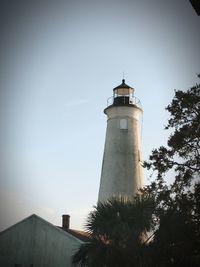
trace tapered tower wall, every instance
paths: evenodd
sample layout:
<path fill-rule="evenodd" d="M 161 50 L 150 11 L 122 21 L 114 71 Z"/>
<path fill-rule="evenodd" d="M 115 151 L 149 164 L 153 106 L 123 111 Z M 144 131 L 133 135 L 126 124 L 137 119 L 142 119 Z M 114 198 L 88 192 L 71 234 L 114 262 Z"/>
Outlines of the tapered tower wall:
<path fill-rule="evenodd" d="M 118 106 L 112 105 L 103 110 L 107 116 L 107 125 L 106 136 L 103 159 L 101 177 L 98 201 L 103 202 L 114 196 L 134 197 L 132 196 L 137 193 L 138 189 L 143 186 L 143 173 L 141 149 L 141 121 L 142 109 L 136 105 L 126 105 Z"/>

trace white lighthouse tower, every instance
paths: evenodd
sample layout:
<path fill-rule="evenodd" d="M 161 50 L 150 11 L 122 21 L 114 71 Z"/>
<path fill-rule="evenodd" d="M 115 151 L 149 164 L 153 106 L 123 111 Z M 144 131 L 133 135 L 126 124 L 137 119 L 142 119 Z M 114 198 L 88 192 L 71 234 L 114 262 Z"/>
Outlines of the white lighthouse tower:
<path fill-rule="evenodd" d="M 103 202 L 114 196 L 134 197 L 132 196 L 137 193 L 138 189 L 143 186 L 143 172 L 141 152 L 141 120 L 142 110 L 140 102 L 134 95 L 134 89 L 127 85 L 123 78 L 122 84 L 113 89 L 113 96 L 108 101 L 108 105 L 104 112 L 107 116 L 107 127 L 106 136 L 103 159 L 101 177 L 98 201 Z"/>

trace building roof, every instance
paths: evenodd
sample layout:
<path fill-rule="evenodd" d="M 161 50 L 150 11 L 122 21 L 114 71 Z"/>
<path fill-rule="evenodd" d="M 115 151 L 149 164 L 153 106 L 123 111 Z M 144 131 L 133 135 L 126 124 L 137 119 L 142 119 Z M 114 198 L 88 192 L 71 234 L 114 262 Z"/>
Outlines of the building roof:
<path fill-rule="evenodd" d="M 121 88 L 134 89 L 125 83 L 125 79 L 122 79 L 122 83 L 118 86 L 112 89 L 115 90 Z"/>
<path fill-rule="evenodd" d="M 33 214 L 29 216 L 13 225 L 4 230 L 0 232 L 0 235 L 6 232 L 15 227 L 23 222 L 33 220 L 37 220 L 41 221 L 46 224 L 50 226 L 55 230 L 59 231 L 59 232 L 64 234 L 67 235 L 71 235 L 72 237 L 77 239 L 82 242 L 87 242 L 91 239 L 89 239 L 89 234 L 83 231 L 76 230 L 72 229 L 63 229 L 62 227 L 56 226 L 45 220 L 39 216 L 35 214 Z"/>
<path fill-rule="evenodd" d="M 83 231 L 72 229 L 63 229 L 62 227 L 58 227 L 60 228 L 64 231 L 70 234 L 84 242 L 88 242 L 90 241 L 90 237 L 88 233 Z"/>

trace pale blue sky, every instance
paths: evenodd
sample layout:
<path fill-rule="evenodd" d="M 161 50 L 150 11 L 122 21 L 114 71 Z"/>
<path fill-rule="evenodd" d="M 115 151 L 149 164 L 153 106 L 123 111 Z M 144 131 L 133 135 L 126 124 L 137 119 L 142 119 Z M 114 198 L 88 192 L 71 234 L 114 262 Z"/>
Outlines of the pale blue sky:
<path fill-rule="evenodd" d="M 174 89 L 186 89 L 197 82 L 196 73 L 200 73 L 200 20 L 188 0 L 111 0 L 103 1 L 76 0 L 72 1 L 48 1 L 33 1 L 33 5 L 22 4 L 7 14 L 4 20 L 6 25 L 3 36 L 1 71 L 1 121 L 2 129 L 1 133 L 0 222 L 0 231 L 34 212 L 54 224 L 61 225 L 61 214 L 68 212 L 71 216 L 71 228 L 82 228 L 85 218 L 97 200 L 106 127 L 106 117 L 103 113 L 107 100 L 112 94 L 112 89 L 121 83 L 123 72 L 125 72 L 126 83 L 135 88 L 135 95 L 141 100 L 144 111 L 142 133 L 143 155 L 146 160 L 152 149 L 165 143 L 168 134 L 164 129 L 168 116 L 164 108 L 170 101 L 174 93 Z"/>

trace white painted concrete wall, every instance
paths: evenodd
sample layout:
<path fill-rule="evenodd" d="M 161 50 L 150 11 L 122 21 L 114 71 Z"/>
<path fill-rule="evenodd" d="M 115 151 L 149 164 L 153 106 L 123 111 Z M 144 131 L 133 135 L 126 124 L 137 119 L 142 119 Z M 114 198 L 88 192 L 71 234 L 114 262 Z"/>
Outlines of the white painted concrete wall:
<path fill-rule="evenodd" d="M 114 196 L 119 196 L 132 197 L 137 191 L 137 190 L 143 186 L 143 171 L 142 164 L 141 141 L 141 122 L 142 109 L 136 106 L 114 106 L 114 105 L 105 109 L 104 111 L 108 118 L 103 160 L 98 201 L 104 201 Z M 120 120 L 127 119 L 127 129 L 120 129 Z M 122 126 L 125 122 L 121 122 Z"/>
<path fill-rule="evenodd" d="M 78 248 L 82 243 L 80 240 L 74 237 L 60 229 L 45 221 L 33 215 L 27 219 L 0 233 L 0 267 L 13 267 L 17 264 L 22 264 L 23 267 L 30 267 L 32 263 L 34 267 L 71 267 L 71 257 Z"/>

